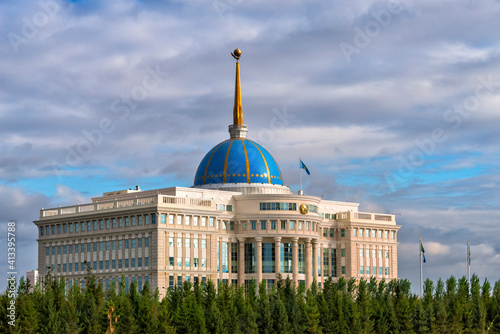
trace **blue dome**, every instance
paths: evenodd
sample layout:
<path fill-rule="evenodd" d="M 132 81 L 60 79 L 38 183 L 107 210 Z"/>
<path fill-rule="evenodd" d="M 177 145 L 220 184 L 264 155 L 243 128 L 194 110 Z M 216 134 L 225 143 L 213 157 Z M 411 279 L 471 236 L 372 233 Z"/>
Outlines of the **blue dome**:
<path fill-rule="evenodd" d="M 208 152 L 202 160 L 195 175 L 194 186 L 201 186 L 207 184 L 246 183 L 261 183 L 279 185 L 283 185 L 281 172 L 276 162 L 269 152 L 259 144 L 245 138 L 232 138 L 218 144 Z"/>

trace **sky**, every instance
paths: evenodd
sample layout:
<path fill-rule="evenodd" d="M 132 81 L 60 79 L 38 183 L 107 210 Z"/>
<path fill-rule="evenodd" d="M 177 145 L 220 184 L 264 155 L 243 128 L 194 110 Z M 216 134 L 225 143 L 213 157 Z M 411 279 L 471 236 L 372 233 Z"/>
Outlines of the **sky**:
<path fill-rule="evenodd" d="M 401 228 L 398 234 L 399 277 L 410 279 L 414 292 L 419 290 L 418 237 L 422 237 L 427 259 L 423 275 L 434 280 L 466 275 L 466 241 L 471 243 L 472 272 L 493 282 L 500 279 L 499 187 L 500 179 L 500 19 L 500 2 L 487 0 L 419 1 L 292 1 L 195 0 L 175 1 L 81 1 L 0 1 L 0 248 L 6 249 L 7 222 L 16 221 L 16 256 L 19 275 L 37 267 L 37 228 L 32 222 L 39 219 L 40 209 L 90 202 L 90 198 L 106 192 L 140 186 L 143 190 L 175 186 L 191 186 L 199 162 L 214 145 L 228 138 L 227 127 L 232 121 L 235 61 L 230 54 L 237 47 L 243 51 L 240 63 L 244 121 L 249 127 L 248 137 L 265 146 L 281 167 L 285 184 L 298 191 L 298 158 L 302 158 L 312 175 L 303 177 L 304 192 L 328 199 L 361 203 L 360 212 L 394 213 Z M 7 260 L 0 261 L 0 290 L 6 289 Z"/>

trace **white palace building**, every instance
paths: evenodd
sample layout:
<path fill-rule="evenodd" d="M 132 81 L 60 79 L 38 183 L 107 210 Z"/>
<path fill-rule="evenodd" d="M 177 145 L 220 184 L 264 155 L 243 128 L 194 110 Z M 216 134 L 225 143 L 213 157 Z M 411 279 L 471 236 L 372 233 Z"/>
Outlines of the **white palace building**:
<path fill-rule="evenodd" d="M 146 281 L 163 296 L 167 288 L 190 281 L 225 283 L 236 285 L 247 284 L 253 279 L 272 285 L 279 274 L 307 287 L 315 280 L 320 284 L 329 277 L 362 278 L 392 279 L 398 277 L 397 256 L 397 234 L 400 226 L 396 224 L 394 215 L 358 212 L 359 203 L 325 200 L 320 197 L 294 193 L 285 185 L 278 163 L 264 147 L 247 138 L 248 127 L 243 124 L 239 70 L 240 51 L 236 49 L 233 55 L 237 60 L 233 124 L 229 126 L 230 138 L 214 146 L 202 159 L 196 172 L 192 188 L 174 187 L 143 191 L 139 188 L 105 193 L 100 197 L 92 198 L 92 203 L 41 210 L 39 220 L 34 221 L 39 231 L 38 246 L 38 273 L 41 278 L 51 269 L 54 276 L 66 278 L 69 287 L 75 284 L 83 284 L 86 261 L 105 287 L 109 287 L 112 281 L 118 284 L 123 274 L 126 286 L 135 280 L 141 288 Z"/>

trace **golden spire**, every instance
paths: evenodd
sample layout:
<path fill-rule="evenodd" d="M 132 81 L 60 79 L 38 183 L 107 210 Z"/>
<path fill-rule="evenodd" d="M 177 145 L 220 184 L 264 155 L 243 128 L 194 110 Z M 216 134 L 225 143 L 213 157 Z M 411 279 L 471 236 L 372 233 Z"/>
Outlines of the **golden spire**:
<path fill-rule="evenodd" d="M 236 65 L 236 69 L 235 90 L 235 94 L 233 114 L 233 125 L 243 125 L 243 114 L 241 97 L 240 76 L 239 63 L 239 59 L 241 56 L 241 49 L 235 49 L 231 55 L 237 60 Z"/>

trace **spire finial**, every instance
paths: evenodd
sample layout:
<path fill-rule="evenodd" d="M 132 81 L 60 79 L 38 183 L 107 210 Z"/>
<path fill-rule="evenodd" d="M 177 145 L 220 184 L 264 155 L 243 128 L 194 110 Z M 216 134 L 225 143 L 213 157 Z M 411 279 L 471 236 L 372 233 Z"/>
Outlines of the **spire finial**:
<path fill-rule="evenodd" d="M 230 54 L 237 60 L 236 67 L 235 92 L 234 106 L 233 113 L 233 125 L 243 125 L 243 114 L 241 96 L 240 78 L 239 61 L 242 53 L 240 49 L 236 49 Z"/>

